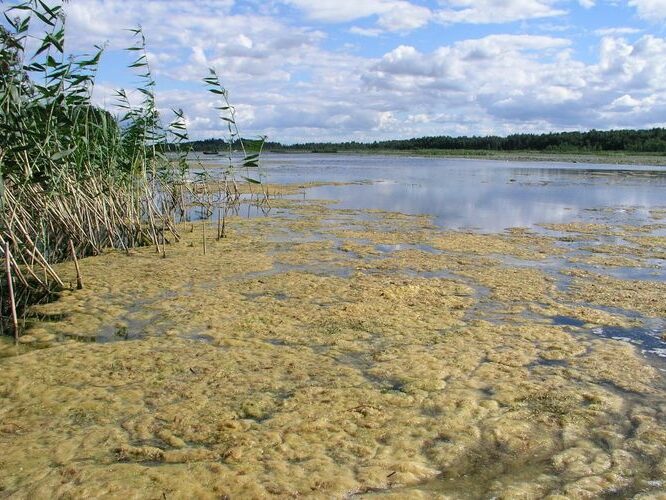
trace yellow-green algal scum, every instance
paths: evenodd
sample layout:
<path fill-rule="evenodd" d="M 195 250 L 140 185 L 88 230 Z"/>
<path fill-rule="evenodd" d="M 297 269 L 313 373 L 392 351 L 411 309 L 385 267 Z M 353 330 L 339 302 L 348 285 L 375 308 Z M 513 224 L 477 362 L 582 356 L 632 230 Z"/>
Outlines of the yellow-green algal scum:
<path fill-rule="evenodd" d="M 656 260 L 664 257 L 666 242 L 654 229 L 579 223 L 548 227 L 538 233 L 518 228 L 496 235 L 439 230 L 428 217 L 376 211 L 337 210 L 325 201 L 274 199 L 270 217 L 228 220 L 228 236 L 216 242 L 213 221 L 181 226 L 182 240 L 167 247 L 165 259 L 148 247 L 127 254 L 112 251 L 80 262 L 86 288 L 62 293 L 53 303 L 34 307 L 20 344 L 0 343 L 0 497 L 17 498 L 360 498 L 380 496 L 391 498 L 666 498 L 666 387 L 662 362 L 630 343 L 597 334 L 664 327 L 666 284 L 648 278 Z M 628 279 L 620 274 L 629 268 L 646 272 L 646 279 Z M 75 283 L 74 266 L 63 264 L 59 270 Z M 206 255 L 202 248 L 203 224 L 209 224 Z M 606 243 L 607 234 L 623 239 L 621 244 Z M 654 225 L 663 219 L 663 211 L 654 210 Z"/>

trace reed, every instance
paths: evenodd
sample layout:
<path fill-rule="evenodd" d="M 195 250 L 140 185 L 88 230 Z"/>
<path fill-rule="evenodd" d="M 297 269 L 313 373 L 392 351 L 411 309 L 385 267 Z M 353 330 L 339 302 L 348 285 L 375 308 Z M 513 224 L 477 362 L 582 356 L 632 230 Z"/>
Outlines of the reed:
<path fill-rule="evenodd" d="M 15 304 L 19 307 L 44 298 L 66 286 L 52 265 L 61 261 L 98 254 L 108 247 L 128 252 L 131 247 L 153 244 L 157 253 L 166 256 L 166 244 L 179 239 L 177 223 L 187 219 L 189 207 L 200 206 L 208 215 L 215 208 L 224 211 L 241 200 L 236 177 L 254 185 L 262 187 L 261 180 L 242 172 L 257 167 L 264 138 L 247 145 L 240 136 L 229 95 L 213 69 L 204 81 L 209 91 L 221 100 L 218 109 L 229 132 L 228 166 L 216 180 L 208 174 L 194 174 L 187 160 L 188 150 L 181 145 L 188 140 L 184 110 L 173 110 L 173 119 L 165 126 L 156 106 L 155 81 L 148 61 L 144 34 L 140 28 L 130 30 L 134 42 L 126 49 L 136 56 L 130 67 L 139 76 L 142 101 L 137 105 L 132 104 L 125 89 L 116 91 L 118 117 L 91 104 L 96 73 L 105 48 L 99 45 L 88 55 L 65 55 L 65 19 L 62 5 L 50 6 L 40 0 L 28 0 L 5 10 L 0 33 L 0 250 L 7 264 L 6 277 L 13 276 Z M 11 314 L 7 279 L 2 279 L 2 332 Z M 267 197 L 259 190 L 255 202 L 267 205 Z"/>

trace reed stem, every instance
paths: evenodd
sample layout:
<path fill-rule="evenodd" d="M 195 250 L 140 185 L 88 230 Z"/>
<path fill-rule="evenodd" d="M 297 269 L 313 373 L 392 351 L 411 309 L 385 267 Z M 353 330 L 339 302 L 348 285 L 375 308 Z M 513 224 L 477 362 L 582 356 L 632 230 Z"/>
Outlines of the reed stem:
<path fill-rule="evenodd" d="M 19 329 L 13 285 L 11 270 L 11 255 L 9 242 L 5 242 L 5 269 L 7 278 L 8 292 L 8 297 L 10 308 L 12 322 L 15 340 L 18 344 L 19 336 Z"/>
<path fill-rule="evenodd" d="M 205 256 L 207 252 L 206 241 L 206 220 L 204 219 L 202 226 L 202 237 L 203 249 L 203 253 Z"/>
<path fill-rule="evenodd" d="M 72 258 L 74 262 L 77 278 L 76 276 L 77 285 L 77 289 L 79 290 L 83 289 L 83 282 L 81 273 L 73 241 L 74 240 L 70 239 L 69 244 L 70 249 Z"/>

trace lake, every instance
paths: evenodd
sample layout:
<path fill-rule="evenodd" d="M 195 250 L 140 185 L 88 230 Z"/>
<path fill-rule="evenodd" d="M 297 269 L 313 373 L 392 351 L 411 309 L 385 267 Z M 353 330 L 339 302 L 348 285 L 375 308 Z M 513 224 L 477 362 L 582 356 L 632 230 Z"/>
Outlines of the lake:
<path fill-rule="evenodd" d="M 304 189 L 304 194 L 287 196 L 294 198 L 334 200 L 333 208 L 364 210 L 369 209 L 431 215 L 438 226 L 447 230 L 468 230 L 487 233 L 500 233 L 508 228 L 525 227 L 536 233 L 562 238 L 559 244 L 567 252 L 544 260 L 504 259 L 508 264 L 538 268 L 563 284 L 562 271 L 568 269 L 597 273 L 619 279 L 666 282 L 666 264 L 665 259 L 651 259 L 638 266 L 635 262 L 607 266 L 592 260 L 595 247 L 618 244 L 631 248 L 620 234 L 593 234 L 567 242 L 566 232 L 543 225 L 568 223 L 574 221 L 611 226 L 650 227 L 649 235 L 658 237 L 666 235 L 666 225 L 655 224 L 652 211 L 666 205 L 666 167 L 559 162 L 533 162 L 385 155 L 321 154 L 268 154 L 262 157 L 262 179 L 272 184 L 325 184 Z M 642 319 L 642 325 L 629 328 L 601 326 L 588 330 L 601 337 L 626 340 L 640 347 L 644 354 L 666 357 L 666 345 L 660 337 L 666 325 L 664 319 Z M 201 157 L 200 161 L 209 167 L 219 162 L 219 158 Z M 254 215 L 264 215 L 259 211 L 249 211 Z M 568 318 L 559 318 L 565 326 Z M 251 170 L 246 176 L 257 176 Z"/>
<path fill-rule="evenodd" d="M 151 497 L 316 498 L 373 498 L 384 493 L 394 498 L 622 498 L 661 493 L 666 486 L 666 343 L 663 339 L 666 315 L 664 170 L 594 165 L 504 162 L 375 156 L 267 154 L 264 169 L 273 196 L 268 214 L 244 210 L 228 217 L 226 238 L 216 238 L 217 220 L 195 218 L 178 226 L 180 236 L 158 253 L 153 246 L 105 253 L 79 261 L 86 287 L 62 291 L 52 303 L 35 305 L 20 344 L 0 343 L 0 397 L 3 407 L 0 491 L 24 497 L 85 496 L 99 492 L 126 497 L 139 490 Z M 75 266 L 69 261 L 56 266 L 65 282 L 76 282 Z"/>
<path fill-rule="evenodd" d="M 647 220 L 649 208 L 666 204 L 666 168 L 629 165 L 614 165 L 544 162 L 512 162 L 489 160 L 434 158 L 411 156 L 386 156 L 327 154 L 268 154 L 261 158 L 266 181 L 273 183 L 297 183 L 320 182 L 353 183 L 345 185 L 315 187 L 307 190 L 307 197 L 338 200 L 337 207 L 342 208 L 395 210 L 403 213 L 435 215 L 438 225 L 448 229 L 472 228 L 484 231 L 500 231 L 509 227 L 531 227 L 539 223 L 565 222 L 582 217 L 593 218 L 589 210 L 607 207 L 633 207 L 633 217 L 638 221 Z M 202 163 L 212 165 L 220 159 L 203 156 Z"/>

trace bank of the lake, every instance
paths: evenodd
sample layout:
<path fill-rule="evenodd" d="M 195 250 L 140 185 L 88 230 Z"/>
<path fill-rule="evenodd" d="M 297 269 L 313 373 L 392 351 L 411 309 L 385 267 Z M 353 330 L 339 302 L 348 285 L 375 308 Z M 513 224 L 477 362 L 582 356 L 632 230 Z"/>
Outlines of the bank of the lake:
<path fill-rule="evenodd" d="M 627 165 L 666 166 L 666 155 L 662 153 L 637 153 L 616 151 L 600 152 L 575 152 L 569 153 L 525 150 L 523 151 L 464 150 L 454 149 L 408 149 L 402 150 L 390 149 L 368 150 L 356 150 L 350 149 L 338 150 L 333 147 L 331 149 L 311 150 L 303 150 L 269 151 L 275 154 L 344 154 L 367 155 L 417 156 L 432 157 L 482 159 L 515 162 L 561 162 L 578 163 Z"/>

